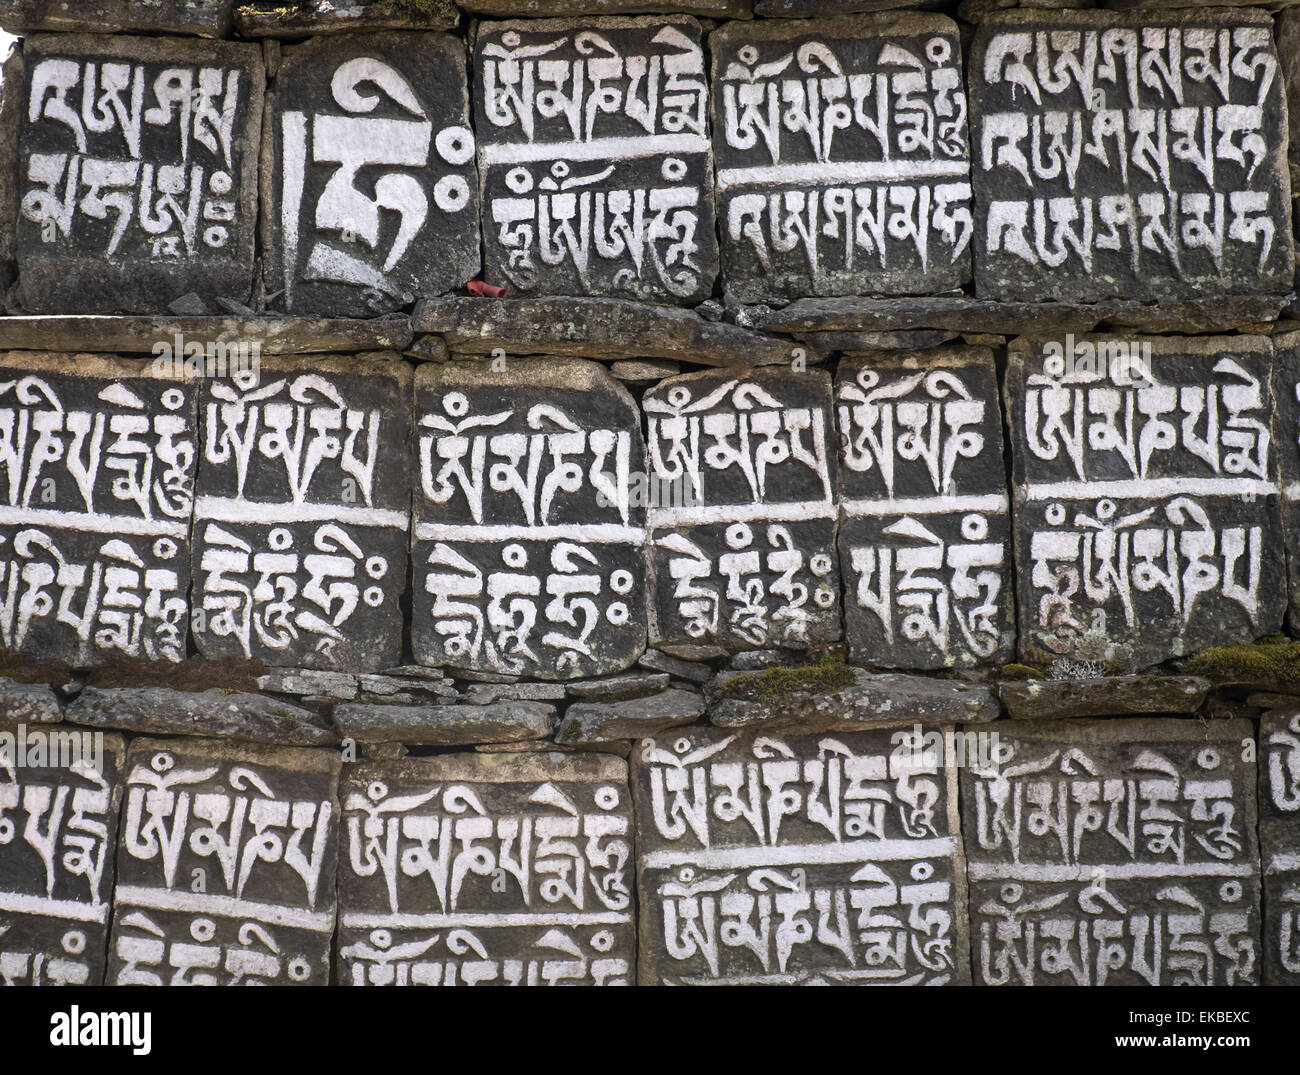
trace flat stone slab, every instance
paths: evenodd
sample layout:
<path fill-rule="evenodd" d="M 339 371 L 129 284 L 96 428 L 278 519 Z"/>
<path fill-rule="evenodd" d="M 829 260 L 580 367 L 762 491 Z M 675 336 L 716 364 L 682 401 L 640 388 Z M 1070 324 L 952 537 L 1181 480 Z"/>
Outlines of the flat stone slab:
<path fill-rule="evenodd" d="M 1124 329 L 1150 334 L 1169 333 L 1185 334 L 1240 331 L 1260 331 L 1258 326 L 1275 321 L 1292 297 L 1272 295 L 1217 295 L 1206 299 L 1168 300 L 1155 305 L 1131 303 L 1121 305 L 1117 311 L 1106 318 L 1104 328 L 1109 331 Z"/>
<path fill-rule="evenodd" d="M 1282 547 L 1276 446 L 1273 434 L 1272 344 L 1258 336 L 1179 338 L 1067 336 L 1064 340 L 1022 339 L 1010 343 L 1005 387 L 1012 453 L 1020 651 L 1029 664 L 1047 663 L 1057 657 L 1109 662 L 1130 673 L 1202 649 L 1278 633 L 1285 609 L 1284 565 L 1271 551 Z"/>
<path fill-rule="evenodd" d="M 363 35 L 325 36 L 286 49 L 276 76 L 263 166 L 264 234 L 268 287 L 284 289 L 283 304 L 287 311 L 366 317 L 405 307 L 419 295 L 436 295 L 461 287 L 480 270 L 479 215 L 463 41 L 447 34 L 372 33 Z"/>
<path fill-rule="evenodd" d="M 754 0 L 754 11 L 756 15 L 773 18 L 796 18 L 869 12 L 899 8 L 925 8 L 937 6 L 940 0 L 870 0 Z"/>
<path fill-rule="evenodd" d="M 632 870 L 633 838 L 626 762 L 610 754 L 552 753 L 459 754 L 348 766 L 343 780 L 345 848 L 339 878 L 338 978 L 346 985 L 629 985 L 633 980 L 636 954 Z"/>
<path fill-rule="evenodd" d="M 835 382 L 837 425 L 841 437 L 839 555 L 845 576 L 845 633 L 853 663 L 907 669 L 941 669 L 1006 663 L 1015 648 L 1010 546 L 1010 518 L 1002 447 L 1003 431 L 994 354 L 986 348 L 954 347 L 841 360 Z"/>
<path fill-rule="evenodd" d="M 773 736 L 694 730 L 643 741 L 632 755 L 638 841 L 640 984 L 968 984 L 969 978 L 964 857 L 958 826 L 956 770 L 943 767 L 943 751 L 913 750 L 885 731 L 834 736 Z"/>
<path fill-rule="evenodd" d="M 122 772 L 125 750 L 122 737 L 46 725 L 36 729 L 0 730 L 0 866 L 0 985 L 102 985 L 114 878 L 114 858 L 122 793 Z"/>
<path fill-rule="evenodd" d="M 337 705 L 332 717 L 340 736 L 362 743 L 397 742 L 412 746 L 465 746 L 482 743 L 509 743 L 550 736 L 555 726 L 556 707 L 545 702 L 525 700 L 478 704 L 413 705 L 348 703 Z"/>
<path fill-rule="evenodd" d="M 836 445 L 832 423 L 830 376 L 822 371 L 730 370 L 690 374 L 662 381 L 643 396 L 651 481 L 661 491 L 649 511 L 650 645 L 714 645 L 732 652 L 776 646 L 799 648 L 840 638 L 839 583 L 836 549 Z"/>
<path fill-rule="evenodd" d="M 265 68 L 261 49 L 252 44 L 79 34 L 34 35 L 23 40 L 26 69 L 24 123 L 20 132 L 18 254 L 22 306 L 30 313 L 149 313 L 166 311 L 173 299 L 195 293 L 206 302 L 221 297 L 246 304 L 252 291 Z M 89 102 L 84 114 L 74 102 Z"/>
<path fill-rule="evenodd" d="M 263 695 L 217 690 L 190 692 L 164 688 L 96 688 L 87 685 L 67 707 L 66 718 L 70 723 L 147 735 L 199 735 L 211 738 L 295 746 L 317 746 L 335 743 L 338 739 L 325 720 L 309 710 Z"/>
<path fill-rule="evenodd" d="M 700 17 L 723 18 L 751 18 L 753 13 L 751 0 L 544 0 L 543 4 L 535 0 L 457 0 L 457 6 L 466 11 L 480 16 L 533 16 L 537 14 L 584 17 L 593 15 L 638 14 L 650 11 L 678 12 Z"/>
<path fill-rule="evenodd" d="M 404 619 L 398 603 L 407 578 L 410 480 L 409 442 L 412 372 L 397 359 L 349 357 L 271 358 L 236 379 L 202 381 L 199 409 L 205 435 L 194 521 L 194 631 L 197 649 L 205 656 L 255 658 L 271 665 L 349 671 L 379 671 L 401 660 Z"/>
<path fill-rule="evenodd" d="M 1284 89 L 1269 15 L 1260 11 L 1018 11 L 992 15 L 978 26 L 968 53 L 976 227 L 975 294 L 987 299 L 1012 300 L 1192 297 L 1223 292 L 1288 292 L 1293 278 Z"/>
<path fill-rule="evenodd" d="M 335 879 L 338 865 L 340 760 L 337 751 L 235 745 L 195 739 L 135 739 L 128 751 L 109 957 L 108 985 L 327 985 L 330 980 L 330 945 L 335 926 Z"/>
<path fill-rule="evenodd" d="M 712 668 L 705 664 L 678 658 L 658 650 L 648 649 L 638 661 L 639 666 L 655 671 L 665 673 L 677 679 L 701 684 L 709 681 L 713 674 Z"/>
<path fill-rule="evenodd" d="M 179 662 L 185 657 L 189 609 L 189 543 L 196 470 L 195 389 L 178 379 L 154 376 L 147 363 L 102 354 L 0 353 L 0 581 L 0 649 L 39 659 L 87 666 L 127 659 Z"/>
<path fill-rule="evenodd" d="M 62 719 L 61 708 L 53 690 L 42 684 L 18 682 L 9 678 L 0 678 L 0 730 L 14 728 L 19 725 L 30 724 L 57 723 Z"/>
<path fill-rule="evenodd" d="M 474 101 L 483 219 L 484 277 L 516 294 L 603 295 L 669 303 L 693 303 L 710 297 L 719 267 L 713 201 L 713 165 L 707 118 L 708 81 L 700 23 L 686 16 L 585 17 L 477 23 L 473 46 Z"/>
<path fill-rule="evenodd" d="M 997 757 L 961 770 L 962 811 L 970 890 L 972 958 L 976 985 L 1257 985 L 1260 975 L 1260 883 L 1256 820 L 1255 767 L 1245 744 L 1253 745 L 1254 727 L 1247 720 L 1200 721 L 1159 718 L 1100 722 L 999 722 Z"/>
<path fill-rule="evenodd" d="M 801 21 L 733 22 L 710 34 L 713 133 L 723 265 L 728 295 L 747 303 L 820 295 L 921 294 L 958 288 L 971 280 L 972 217 L 966 99 L 957 24 L 944 16 L 908 13 Z"/>
<path fill-rule="evenodd" d="M 1300 985 L 1300 701 L 1290 707 L 1262 714 L 1260 721 L 1259 746 L 1259 770 L 1260 838 L 1264 885 L 1263 980 L 1266 985 Z"/>
<path fill-rule="evenodd" d="M 671 689 L 652 696 L 612 702 L 577 702 L 569 706 L 556 732 L 556 742 L 567 745 L 628 739 L 640 739 L 661 734 L 668 729 L 692 723 L 704 715 L 705 701 L 697 692 L 681 689 Z"/>
<path fill-rule="evenodd" d="M 633 664 L 645 648 L 646 619 L 643 556 L 646 510 L 644 451 L 636 405 L 631 395 L 597 364 L 570 360 L 537 361 L 526 368 L 482 362 L 420 367 L 416 374 L 418 483 L 413 534 L 412 650 L 418 662 L 449 668 L 518 675 L 547 680 L 584 678 L 622 671 Z"/>
<path fill-rule="evenodd" d="M 232 22 L 232 9 L 236 0 L 0 0 L 0 23 L 7 32 L 23 37 L 36 33 L 55 32 L 84 32 L 102 34 L 129 32 L 165 33 L 219 38 L 228 35 Z"/>
<path fill-rule="evenodd" d="M 272 38 L 395 30 L 433 31 L 452 29 L 457 25 L 458 12 L 451 0 L 421 0 L 421 11 L 413 11 L 411 6 L 390 0 L 342 0 L 315 0 L 290 6 L 279 0 L 260 0 L 251 4 L 241 4 L 235 9 L 234 24 L 240 36 L 248 38 Z"/>
<path fill-rule="evenodd" d="M 1024 681 L 1002 681 L 998 688 L 999 697 L 1013 719 L 1023 720 L 1110 716 L 1147 713 L 1192 714 L 1199 708 L 1212 686 L 1209 680 L 1188 676 L 1138 676 L 1134 675 L 1075 680 L 1034 679 Z"/>
<path fill-rule="evenodd" d="M 514 355 L 542 354 L 608 359 L 627 358 L 666 359 L 711 366 L 789 364 L 795 355 L 791 342 L 728 324 L 707 321 L 692 311 L 614 299 L 561 297 L 500 300 L 465 298 L 434 300 L 419 305 L 413 322 L 417 332 L 442 334 L 452 351 L 489 355 L 497 350 Z"/>
<path fill-rule="evenodd" d="M 947 330 L 916 329 L 912 330 L 869 332 L 812 332 L 799 334 L 798 338 L 820 350 L 856 353 L 884 350 L 916 350 L 932 348 L 953 340 L 957 337 L 957 333 Z"/>
<path fill-rule="evenodd" d="M 928 329 L 946 329 L 956 332 L 992 332 L 1002 334 L 1046 332 L 1088 332 L 1116 311 L 1119 304 L 1087 304 L 1064 302 L 1024 303 L 994 302 L 966 297 L 938 296 L 910 298 L 875 298 L 855 297 L 799 299 L 782 308 L 762 313 L 754 319 L 753 327 L 772 332 L 803 334 L 814 332 L 853 332 Z"/>

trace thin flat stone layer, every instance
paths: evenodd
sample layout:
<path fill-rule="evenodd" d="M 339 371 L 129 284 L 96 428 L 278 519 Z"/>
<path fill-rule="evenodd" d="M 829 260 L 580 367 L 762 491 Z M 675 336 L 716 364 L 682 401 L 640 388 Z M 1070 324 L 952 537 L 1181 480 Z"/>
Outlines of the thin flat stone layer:
<path fill-rule="evenodd" d="M 699 17 L 722 18 L 750 18 L 753 12 L 751 0 L 457 0 L 457 6 L 468 12 L 484 16 L 579 16 L 656 13 L 681 13 Z"/>
<path fill-rule="evenodd" d="M 1212 686 L 1208 680 L 1192 676 L 1162 676 L 1151 675 L 1051 680 L 1033 679 L 1022 682 L 1002 682 L 999 687 L 999 698 L 1014 720 L 1055 719 L 1078 717 L 1118 716 L 1145 713 L 1188 714 L 1198 710 Z"/>
<path fill-rule="evenodd" d="M 880 298 L 852 297 L 799 299 L 780 309 L 763 311 L 753 318 L 753 327 L 767 331 L 799 334 L 834 331 L 849 332 L 924 329 L 946 329 L 958 332 L 1030 333 L 1090 331 L 1118 309 L 1118 303 L 1085 304 L 1072 302 L 992 302 L 961 295 L 908 298 Z"/>
<path fill-rule="evenodd" d="M 310 0 L 289 6 L 279 0 L 261 0 L 254 4 L 242 4 L 236 9 L 234 23 L 240 36 L 248 38 L 301 37 L 311 35 L 333 35 L 350 32 L 395 30 L 434 31 L 452 29 L 457 24 L 458 12 L 451 0 L 421 0 L 419 11 L 399 0 L 343 0 Z"/>
<path fill-rule="evenodd" d="M 345 772 L 342 794 L 346 851 L 339 874 L 339 981 L 349 985 L 628 985 L 633 981 L 636 943 L 633 911 L 632 836 L 626 762 L 609 754 L 553 753 L 463 754 L 351 766 Z"/>
<path fill-rule="evenodd" d="M 1264 886 L 1263 979 L 1266 985 L 1300 985 L 1300 704 L 1262 714 L 1260 722 L 1259 745 L 1260 784 L 1259 789 L 1260 823 L 1259 829 Z"/>
<path fill-rule="evenodd" d="M 102 34 L 128 32 L 166 33 L 210 37 L 225 37 L 232 24 L 232 9 L 236 0 L 0 0 L 0 24 L 9 32 L 20 36 L 48 32 L 82 32 Z"/>

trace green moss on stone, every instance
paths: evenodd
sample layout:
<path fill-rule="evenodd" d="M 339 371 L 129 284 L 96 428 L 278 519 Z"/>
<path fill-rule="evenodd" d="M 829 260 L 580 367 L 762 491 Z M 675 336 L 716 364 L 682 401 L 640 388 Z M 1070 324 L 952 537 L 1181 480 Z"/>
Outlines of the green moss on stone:
<path fill-rule="evenodd" d="M 1184 664 L 1184 671 L 1219 681 L 1286 684 L 1291 685 L 1300 684 L 1300 642 L 1280 636 L 1272 636 L 1255 642 L 1209 648 L 1189 658 Z"/>
<path fill-rule="evenodd" d="M 1030 665 L 1018 663 L 1008 663 L 1001 668 L 1000 679 L 1011 681 L 1021 681 L 1031 679 L 1040 679 L 1044 678 L 1040 670 Z"/>
<path fill-rule="evenodd" d="M 836 693 L 855 682 L 855 672 L 844 663 L 843 656 L 828 654 L 815 663 L 796 668 L 782 667 L 755 672 L 741 673 L 728 679 L 710 692 L 713 700 L 730 699 L 753 701 L 770 699 L 796 693 L 827 694 Z"/>

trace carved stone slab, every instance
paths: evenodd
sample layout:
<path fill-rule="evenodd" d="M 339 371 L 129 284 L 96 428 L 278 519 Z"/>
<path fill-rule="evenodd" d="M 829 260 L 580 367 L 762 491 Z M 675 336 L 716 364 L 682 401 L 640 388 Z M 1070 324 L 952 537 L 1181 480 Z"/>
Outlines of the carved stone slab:
<path fill-rule="evenodd" d="M 651 644 L 715 645 L 734 651 L 776 647 L 800 648 L 840 638 L 839 587 L 836 549 L 836 440 L 832 425 L 830 375 L 821 371 L 727 370 L 690 374 L 662 381 L 644 396 L 650 476 L 655 498 L 650 510 Z"/>
<path fill-rule="evenodd" d="M 399 603 L 407 570 L 411 369 L 397 360 L 317 357 L 263 359 L 257 370 L 203 382 L 199 407 L 205 433 L 194 524 L 195 638 L 204 656 L 256 658 L 278 666 L 377 671 L 401 662 L 403 618 Z"/>
<path fill-rule="evenodd" d="M 469 118 L 465 45 L 448 34 L 389 33 L 322 36 L 286 50 L 277 74 L 269 130 L 266 225 L 268 290 L 284 289 L 284 307 L 290 311 L 365 317 L 406 306 L 418 295 L 436 295 L 461 287 L 480 269 L 477 177 Z"/>
<path fill-rule="evenodd" d="M 708 37 L 713 62 L 712 107 L 720 227 L 727 292 L 743 303 L 821 295 L 930 293 L 959 287 L 970 279 L 972 220 L 966 97 L 956 23 L 944 16 L 910 13 L 828 19 L 728 24 Z"/>
<path fill-rule="evenodd" d="M 1264 983 L 1300 985 L 1300 706 L 1263 713 L 1260 720 L 1259 747 L 1260 784 L 1259 791 L 1261 855 L 1264 891 L 1263 957 Z"/>
<path fill-rule="evenodd" d="M 25 40 L 26 102 L 20 136 L 18 256 L 23 306 L 31 313 L 161 312 L 176 298 L 191 293 L 246 302 L 251 292 L 258 205 L 257 175 L 265 80 L 263 53 L 257 46 L 227 42 L 84 35 L 36 35 Z"/>
<path fill-rule="evenodd" d="M 631 808 L 625 760 L 608 754 L 456 754 L 348 767 L 343 786 L 345 850 L 340 877 L 339 979 L 350 985 L 622 985 L 632 983 L 636 947 L 633 908 Z"/>
<path fill-rule="evenodd" d="M 993 353 L 987 349 L 954 347 L 841 360 L 836 381 L 836 412 L 841 436 L 839 557 L 847 575 L 845 615 L 847 638 L 854 663 L 920 669 L 1006 663 L 1015 644 L 1010 563 L 1010 521 L 1002 447 L 1002 423 Z"/>
<path fill-rule="evenodd" d="M 475 121 L 479 148 L 486 278 L 516 294 L 602 295 L 674 303 L 698 302 L 710 296 L 718 267 L 713 204 L 713 170 L 707 113 L 708 81 L 699 23 L 685 16 L 614 17 L 478 22 L 474 43 Z"/>
<path fill-rule="evenodd" d="M 1293 263 L 1288 190 L 1285 93 L 1269 15 L 1261 11 L 1211 11 L 1200 9 L 1175 12 L 1021 11 L 992 16 L 978 27 L 968 55 L 975 218 L 975 287 L 980 298 L 1010 300 L 1188 297 L 1238 291 L 1290 291 Z"/>
<path fill-rule="evenodd" d="M 640 916 L 638 964 L 640 984 L 965 984 L 969 981 L 964 864 L 958 827 L 955 770 L 944 766 L 943 735 L 935 733 L 928 752 L 924 732 L 863 732 L 814 736 L 726 735 L 717 730 L 696 730 L 640 742 L 634 750 Z"/>
<path fill-rule="evenodd" d="M 1006 386 L 1013 468 L 1020 649 L 1027 659 L 1040 663 L 1062 657 L 1117 664 L 1130 672 L 1207 647 L 1277 633 L 1286 607 L 1278 494 L 1270 342 L 1262 337 L 1134 338 L 1067 335 L 1063 340 L 1016 340 L 1009 346 Z"/>
<path fill-rule="evenodd" d="M 1281 495 L 1281 513 L 1287 553 L 1286 560 L 1290 599 L 1288 618 L 1293 624 L 1300 621 L 1300 332 L 1291 332 L 1274 336 L 1274 365 L 1273 398 L 1275 402 L 1275 428 Z"/>
<path fill-rule="evenodd" d="M 418 482 L 413 539 L 412 648 L 418 661 L 431 665 L 549 679 L 572 679 L 620 671 L 634 663 L 645 647 L 646 620 L 643 559 L 646 509 L 643 444 L 635 404 L 627 391 L 594 362 L 527 359 L 497 370 L 490 362 L 459 362 L 443 367 L 425 365 L 416 370 Z"/>
<path fill-rule="evenodd" d="M 125 745 L 121 737 L 52 725 L 0 729 L 0 985 L 99 985 L 103 984 Z"/>
<path fill-rule="evenodd" d="M 331 939 L 335 926 L 335 880 L 338 858 L 338 754 L 332 751 L 220 744 L 212 741 L 135 739 L 128 752 L 107 983 L 117 985 L 328 985 Z"/>
<path fill-rule="evenodd" d="M 22 36 L 47 31 L 61 32 L 76 31 L 102 34 L 139 31 L 198 35 L 208 37 L 222 37 L 230 30 L 234 0 L 0 0 L 0 23 L 8 32 Z"/>
<path fill-rule="evenodd" d="M 976 985 L 1257 985 L 1260 972 L 1260 901 L 1254 764 L 1249 760 L 1254 728 L 1248 720 L 1200 721 L 1159 718 L 1141 720 L 1000 722 L 997 758 L 962 770 L 962 811 L 970 888 L 972 958 Z"/>
<path fill-rule="evenodd" d="M 195 389 L 179 380 L 152 376 L 151 363 L 108 356 L 10 352 L 0 355 L 0 650 L 86 666 L 126 659 L 181 661 L 186 653 L 189 577 L 189 540 L 196 468 Z"/>

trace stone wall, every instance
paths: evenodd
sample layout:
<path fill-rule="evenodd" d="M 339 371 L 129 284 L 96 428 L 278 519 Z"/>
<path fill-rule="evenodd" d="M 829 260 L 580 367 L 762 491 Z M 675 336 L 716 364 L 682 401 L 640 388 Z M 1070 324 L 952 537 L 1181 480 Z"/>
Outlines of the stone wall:
<path fill-rule="evenodd" d="M 1116 1 L 1125 10 L 742 0 L 237 4 L 212 0 L 100 3 L 0 0 L 0 25 L 18 33 L 0 93 L 0 739 L 0 983 L 560 984 L 1300 984 L 1300 391 L 1292 209 L 1297 38 L 1293 12 Z"/>

